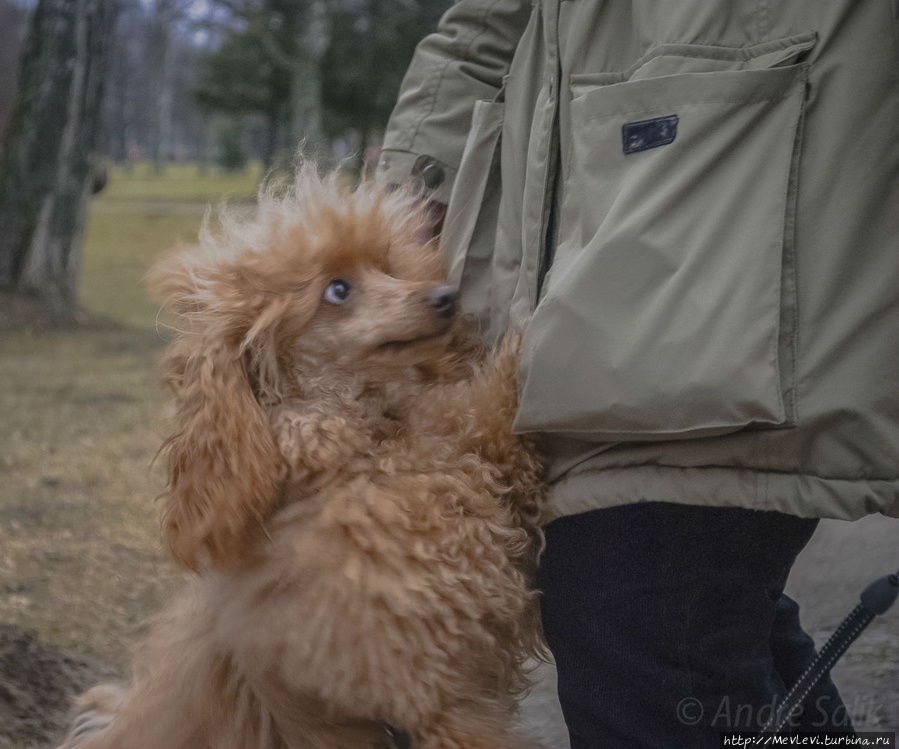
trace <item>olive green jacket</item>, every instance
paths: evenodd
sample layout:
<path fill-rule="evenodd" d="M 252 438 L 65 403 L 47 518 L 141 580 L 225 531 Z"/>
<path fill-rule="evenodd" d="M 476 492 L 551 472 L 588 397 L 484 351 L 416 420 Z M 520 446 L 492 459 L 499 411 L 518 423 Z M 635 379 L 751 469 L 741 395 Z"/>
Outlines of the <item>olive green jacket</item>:
<path fill-rule="evenodd" d="M 443 238 L 453 280 L 461 284 L 464 305 L 491 338 L 525 322 L 517 428 L 547 435 L 554 516 L 638 501 L 667 501 L 776 510 L 805 517 L 856 518 L 875 511 L 899 517 L 899 23 L 896 0 L 631 0 L 459 0 L 417 51 L 388 128 L 380 167 L 392 181 L 417 176 L 448 208 Z"/>

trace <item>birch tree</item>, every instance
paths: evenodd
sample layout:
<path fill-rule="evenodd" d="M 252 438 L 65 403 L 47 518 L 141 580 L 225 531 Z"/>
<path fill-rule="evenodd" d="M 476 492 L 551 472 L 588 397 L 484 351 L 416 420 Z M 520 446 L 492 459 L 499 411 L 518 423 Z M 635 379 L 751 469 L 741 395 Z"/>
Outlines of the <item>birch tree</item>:
<path fill-rule="evenodd" d="M 0 288 L 37 296 L 58 316 L 71 315 L 75 308 L 83 236 L 91 184 L 91 165 L 98 140 L 104 75 L 119 0 L 38 0 L 20 62 L 17 99 L 0 155 Z"/>
<path fill-rule="evenodd" d="M 155 0 L 151 22 L 147 53 L 152 66 L 151 97 L 155 104 L 151 123 L 150 138 L 150 154 L 156 173 L 161 173 L 171 154 L 172 125 L 177 48 L 175 43 L 176 25 L 183 17 L 187 3 L 182 0 Z"/>

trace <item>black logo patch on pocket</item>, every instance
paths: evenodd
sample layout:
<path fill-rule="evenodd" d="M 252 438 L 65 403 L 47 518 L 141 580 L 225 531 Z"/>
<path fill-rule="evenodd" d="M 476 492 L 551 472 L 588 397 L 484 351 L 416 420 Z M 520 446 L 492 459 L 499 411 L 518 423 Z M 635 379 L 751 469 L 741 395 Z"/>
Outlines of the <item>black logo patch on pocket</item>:
<path fill-rule="evenodd" d="M 627 123 L 622 126 L 622 133 L 623 153 L 627 155 L 669 144 L 676 138 L 679 118 L 676 114 L 652 119 Z"/>

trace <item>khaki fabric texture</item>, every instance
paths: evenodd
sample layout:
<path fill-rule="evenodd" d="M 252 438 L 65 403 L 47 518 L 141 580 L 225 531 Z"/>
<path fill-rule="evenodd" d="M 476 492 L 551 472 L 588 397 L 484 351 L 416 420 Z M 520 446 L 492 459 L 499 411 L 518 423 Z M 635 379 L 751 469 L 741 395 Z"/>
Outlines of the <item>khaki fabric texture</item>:
<path fill-rule="evenodd" d="M 853 519 L 875 511 L 899 517 L 899 10 L 893 0 L 702 0 L 608 3 L 597 0 L 458 0 L 418 49 L 387 130 L 381 168 L 389 181 L 423 178 L 437 200 L 449 202 L 442 243 L 466 310 L 480 321 L 485 337 L 494 341 L 511 327 L 526 326 L 520 369 L 519 430 L 541 433 L 550 459 L 551 517 L 629 502 L 666 501 L 775 510 L 801 516 Z"/>

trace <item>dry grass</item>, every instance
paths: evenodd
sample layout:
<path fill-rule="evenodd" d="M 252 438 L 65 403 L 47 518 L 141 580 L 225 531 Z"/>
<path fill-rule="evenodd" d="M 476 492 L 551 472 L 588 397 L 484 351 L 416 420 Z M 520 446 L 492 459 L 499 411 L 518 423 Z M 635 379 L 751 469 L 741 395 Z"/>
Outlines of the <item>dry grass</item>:
<path fill-rule="evenodd" d="M 0 578 L 0 621 L 33 630 L 42 641 L 87 653 L 122 667 L 129 649 L 180 576 L 163 556 L 158 531 L 158 496 L 164 487 L 160 467 L 150 465 L 163 435 L 164 396 L 157 383 L 154 363 L 163 342 L 155 331 L 155 309 L 143 292 L 142 277 L 153 260 L 175 244 L 195 239 L 207 200 L 216 201 L 224 192 L 243 199 L 254 193 L 256 174 L 200 177 L 181 166 L 160 179 L 141 167 L 130 176 L 114 170 L 110 187 L 93 205 L 86 239 L 82 279 L 82 302 L 90 322 L 74 330 L 48 330 L 36 323 L 34 310 L 6 298 L 1 300 L 0 343 Z"/>
<path fill-rule="evenodd" d="M 222 199 L 241 199 L 253 196 L 262 174 L 260 163 L 253 163 L 243 172 L 226 172 L 213 167 L 201 172 L 194 164 L 171 165 L 161 174 L 156 174 L 149 163 L 139 163 L 129 169 L 119 166 L 111 170 L 109 183 L 102 197 L 107 201 L 123 202 L 128 200 L 143 203 L 155 201 L 170 202 L 213 202 Z"/>
<path fill-rule="evenodd" d="M 152 375 L 155 350 L 150 337 L 102 327 L 80 331 L 10 336 L 4 342 L 0 364 L 0 418 L 4 426 L 0 439 L 2 487 L 0 510 L 0 620 L 36 631 L 43 641 L 83 650 L 118 664 L 177 574 L 163 560 L 158 539 L 156 497 L 163 487 L 160 472 L 149 467 L 160 437 L 161 394 Z"/>
<path fill-rule="evenodd" d="M 201 175 L 193 165 L 170 166 L 163 175 L 154 175 L 149 164 L 139 164 L 127 171 L 120 167 L 112 168 L 108 187 L 93 204 L 86 237 L 81 284 L 81 302 L 87 310 L 102 314 L 131 327 L 152 328 L 156 310 L 144 294 L 142 279 L 149 266 L 161 253 L 177 244 L 193 242 L 207 206 L 223 199 L 246 200 L 254 197 L 260 175 L 258 165 L 241 173 L 229 174 L 214 170 Z"/>

